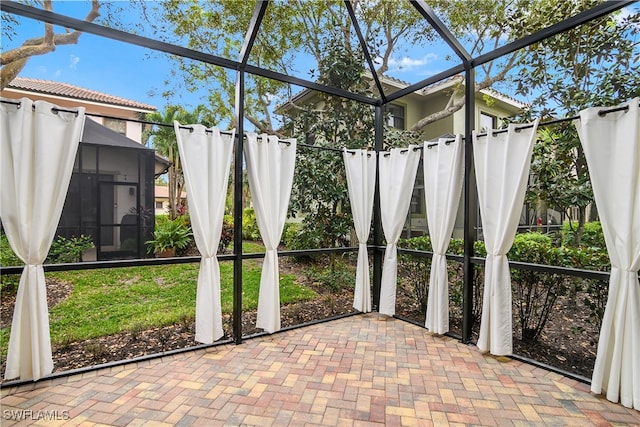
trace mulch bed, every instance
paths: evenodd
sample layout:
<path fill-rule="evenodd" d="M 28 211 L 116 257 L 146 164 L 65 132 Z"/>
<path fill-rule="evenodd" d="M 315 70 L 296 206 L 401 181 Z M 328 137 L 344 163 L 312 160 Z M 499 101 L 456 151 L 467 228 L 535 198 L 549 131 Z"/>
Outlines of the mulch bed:
<path fill-rule="evenodd" d="M 193 320 L 168 326 L 123 333 L 86 340 L 66 343 L 62 346 L 52 348 L 54 364 L 54 372 L 61 372 L 98 365 L 115 361 L 127 360 L 168 351 L 192 347 L 200 345 L 195 339 L 195 326 Z M 292 326 L 354 312 L 353 305 L 353 290 L 336 293 L 329 293 L 318 284 L 308 281 L 303 271 L 304 266 L 290 261 L 281 260 L 280 267 L 281 274 L 290 273 L 297 274 L 298 280 L 318 293 L 318 297 L 314 300 L 281 306 L 281 328 Z M 47 278 L 47 296 L 49 310 L 68 296 L 73 289 L 72 285 Z M 3 294 L 0 307 L 0 325 L 4 327 L 9 326 L 12 320 L 15 298 L 15 294 Z M 243 312 L 242 327 L 244 337 L 263 332 L 255 327 L 256 312 Z M 225 335 L 222 340 L 233 338 L 231 315 L 223 315 L 223 328 Z M 3 357 L 0 366 L 0 372 L 4 375 L 6 361 Z"/>
<path fill-rule="evenodd" d="M 592 374 L 596 356 L 599 329 L 589 322 L 588 316 L 589 310 L 579 301 L 574 301 L 567 297 L 560 297 L 538 341 L 531 343 L 521 340 L 519 328 L 514 322 L 513 353 L 518 355 L 589 379 Z M 423 325 L 425 321 L 425 314 L 414 304 L 407 302 L 402 304 L 399 300 L 397 314 L 401 316 Z M 461 311 L 452 309 L 450 313 L 450 328 L 452 333 L 461 336 L 462 330 Z M 472 328 L 472 340 L 477 342 L 479 331 L 479 324 L 475 322 Z"/>
<path fill-rule="evenodd" d="M 67 343 L 63 346 L 53 348 L 54 372 L 60 372 L 175 350 L 197 346 L 193 320 L 168 326 L 129 332 L 87 340 Z M 599 331 L 588 322 L 585 316 L 588 311 L 578 303 L 565 298 L 559 301 L 540 339 L 535 344 L 527 344 L 514 335 L 514 353 L 585 377 L 590 378 L 595 360 L 597 339 Z M 292 326 L 352 312 L 353 291 L 349 290 L 339 293 L 330 293 L 317 284 L 309 281 L 304 273 L 304 264 L 281 260 L 281 272 L 295 274 L 303 284 L 314 289 L 319 295 L 315 300 L 281 306 L 281 327 Z M 47 279 L 47 293 L 49 309 L 65 299 L 72 292 L 72 285 L 63 282 Z M 408 295 L 398 293 L 398 314 L 423 325 L 425 316 Z M 11 324 L 15 295 L 3 294 L 0 307 L 0 326 L 5 327 Z M 243 313 L 242 326 L 243 336 L 249 336 L 263 331 L 255 327 L 256 311 Z M 224 340 L 233 337 L 231 315 L 223 315 Z M 459 318 L 452 309 L 451 329 L 453 333 L 461 334 Z M 0 366 L 0 371 L 4 373 L 6 361 L 3 357 Z M 476 340 L 478 325 L 474 326 Z"/>

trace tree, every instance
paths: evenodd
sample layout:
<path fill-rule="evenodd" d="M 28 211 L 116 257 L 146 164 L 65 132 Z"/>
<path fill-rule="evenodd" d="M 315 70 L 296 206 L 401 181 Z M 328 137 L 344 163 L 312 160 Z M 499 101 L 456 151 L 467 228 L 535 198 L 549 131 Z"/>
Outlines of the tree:
<path fill-rule="evenodd" d="M 183 124 L 201 124 L 207 127 L 213 126 L 213 121 L 211 112 L 204 106 L 198 105 L 194 110 L 190 112 L 179 106 L 173 106 L 171 105 L 166 107 L 164 112 L 155 112 L 147 115 L 147 120 L 158 123 L 164 123 L 172 126 L 154 126 L 145 132 L 145 140 L 151 140 L 154 148 L 158 153 L 166 157 L 170 163 L 167 173 L 168 183 L 169 213 L 169 218 L 173 220 L 181 214 L 181 197 L 184 187 L 184 179 L 182 166 L 179 155 L 173 122 L 177 121 Z"/>
<path fill-rule="evenodd" d="M 276 24 L 261 26 L 249 63 L 286 74 L 294 74 L 296 53 L 304 53 L 314 58 L 318 66 L 311 77 L 318 81 L 349 89 L 349 82 L 330 80 L 334 68 L 326 53 L 331 51 L 326 35 L 330 34 L 344 52 L 360 55 L 359 46 L 343 2 L 322 0 L 306 1 L 297 0 L 285 4 L 269 3 L 264 22 Z M 500 0 L 489 2 L 482 0 L 438 0 L 430 4 L 447 27 L 474 57 L 574 15 L 595 5 L 596 1 L 560 2 L 546 0 Z M 607 66 L 616 62 L 613 57 L 631 65 L 634 56 L 624 56 L 627 49 L 624 45 L 630 33 L 621 31 L 618 18 L 602 18 L 616 30 L 582 34 L 578 37 L 597 37 L 578 40 L 562 34 L 545 43 L 545 49 L 523 49 L 482 65 L 476 69 L 476 91 L 502 84 L 514 84 L 524 94 L 526 85 L 541 90 L 534 80 L 541 75 L 548 86 L 565 85 L 568 100 L 576 98 L 567 81 L 551 80 L 546 72 L 531 74 L 529 68 L 554 67 L 571 57 L 573 47 L 589 48 L 600 65 L 590 69 L 581 65 L 580 60 L 583 50 L 578 50 L 574 61 L 564 69 L 585 78 L 594 72 L 609 76 Z M 153 19 L 155 23 L 169 24 L 172 32 L 163 28 L 163 33 L 194 49 L 236 59 L 253 11 L 252 4 L 230 0 L 206 3 L 173 1 L 162 3 L 156 11 L 162 17 Z M 406 49 L 426 44 L 438 36 L 408 2 L 380 0 L 376 1 L 353 0 L 352 5 L 376 63 L 376 74 L 388 73 L 390 60 L 404 45 Z M 245 117 L 261 132 L 283 134 L 288 130 L 277 126 L 272 118 L 272 102 L 279 100 L 292 99 L 290 86 L 259 77 L 248 76 L 245 97 Z M 210 103 L 215 111 L 231 119 L 235 93 L 235 75 L 220 68 L 180 60 L 178 72 L 184 72 L 188 88 L 215 81 L 219 87 L 211 94 Z M 307 106 L 291 104 L 296 111 L 294 115 L 308 120 L 310 132 L 320 135 L 327 131 L 332 122 L 330 118 L 348 101 L 314 103 L 315 113 L 323 119 L 314 123 Z M 460 84 L 451 93 L 449 103 L 443 111 L 421 118 L 409 131 L 419 133 L 424 127 L 461 109 L 465 102 Z M 638 78 L 620 72 L 609 77 L 607 83 L 613 92 L 622 86 L 631 88 Z M 323 135 L 327 141 L 346 141 L 329 135 Z M 360 56 L 358 67 L 364 68 L 365 60 Z M 630 32 L 632 24 L 630 19 L 625 28 Z M 544 50 L 550 50 L 551 56 L 544 56 Z M 375 89 L 370 80 L 367 89 Z M 616 42 L 625 48 L 618 51 Z M 316 185 L 309 178 L 308 185 Z M 630 72 L 638 69 L 628 66 Z"/>
<path fill-rule="evenodd" d="M 301 232 L 306 236 L 301 240 L 323 247 L 344 246 L 348 241 L 352 220 L 344 167 L 341 153 L 320 149 L 300 148 L 296 157 L 296 171 L 290 204 L 290 215 L 303 214 L 303 228 Z M 373 112 L 367 105 L 324 94 L 318 94 L 315 105 L 306 105 L 291 123 L 294 135 L 298 135 L 298 140 L 305 141 L 306 135 L 312 135 L 314 145 L 320 147 L 337 147 L 364 148 L 373 146 Z M 363 58 L 355 52 L 339 38 L 334 38 L 330 36 L 324 40 L 324 57 L 320 64 L 318 81 L 323 84 L 340 86 L 358 93 L 367 93 L 368 85 L 361 66 Z"/>
<path fill-rule="evenodd" d="M 64 33 L 55 33 L 53 25 L 44 22 L 44 36 L 27 40 L 19 47 L 0 53 L 0 64 L 2 67 L 0 71 L 0 89 L 4 89 L 20 72 L 24 67 L 29 59 L 35 55 L 42 55 L 53 51 L 58 45 L 74 44 L 78 43 L 79 38 L 82 33 L 78 31 L 71 31 L 67 29 Z M 85 21 L 92 22 L 99 16 L 100 4 L 98 0 L 92 0 L 90 10 L 86 16 Z M 11 23 L 15 22 L 10 18 L 5 20 L 5 15 L 2 20 L 10 24 L 3 29 L 3 34 L 10 38 L 13 37 Z M 49 0 L 36 1 L 42 8 L 49 11 L 53 11 L 53 2 Z"/>
<path fill-rule="evenodd" d="M 342 44 L 355 52 L 361 50 L 343 1 L 295 0 L 285 4 L 269 3 L 264 21 L 268 24 L 261 27 L 251 54 L 250 63 L 285 74 L 294 75 L 299 54 L 310 55 L 318 65 L 323 58 L 324 34 L 333 34 L 341 39 Z M 177 40 L 191 48 L 234 59 L 240 50 L 253 10 L 253 3 L 230 0 L 202 3 L 173 1 L 151 4 L 158 7 L 147 14 L 151 26 L 163 24 L 157 31 L 158 36 L 167 41 Z M 473 56 L 477 56 L 532 31 L 533 27 L 544 20 L 538 17 L 532 21 L 528 0 L 503 0 L 488 2 L 484 0 L 437 0 L 432 6 L 447 26 Z M 413 49 L 417 46 L 427 46 L 438 36 L 419 13 L 407 2 L 383 0 L 368 1 L 354 0 L 351 3 L 376 64 L 376 73 L 380 76 L 388 72 L 391 59 L 403 49 Z M 218 87 L 211 94 L 209 101 L 224 118 L 232 119 L 235 91 L 235 75 L 221 68 L 177 58 L 177 71 L 184 79 L 174 79 L 192 89 L 215 81 Z M 279 126 L 275 125 L 272 117 L 273 101 L 292 99 L 289 85 L 260 77 L 248 76 L 245 97 L 245 117 L 261 132 L 280 133 Z M 525 51 L 520 51 L 481 66 L 477 71 L 476 91 L 488 88 L 505 80 Z M 462 85 L 451 92 L 449 103 L 443 111 L 421 118 L 409 130 L 419 133 L 425 126 L 451 115 L 463 107 Z M 370 88 L 374 89 L 373 81 L 369 81 Z M 172 31 L 167 31 L 167 23 Z"/>
<path fill-rule="evenodd" d="M 340 38 L 343 45 L 355 52 L 361 50 L 342 1 L 310 0 L 296 0 L 282 4 L 274 2 L 269 4 L 264 20 L 265 24 L 261 27 L 252 50 L 249 63 L 281 73 L 294 75 L 299 64 L 296 60 L 301 55 L 310 55 L 318 65 L 323 58 L 325 34 L 332 34 Z M 230 0 L 201 3 L 174 1 L 142 5 L 147 8 L 148 24 L 156 28 L 156 35 L 164 40 L 173 42 L 177 40 L 191 48 L 236 60 L 253 12 L 253 3 Z M 351 2 L 354 8 L 366 23 L 365 36 L 369 38 L 377 56 L 381 59 L 381 73 L 388 69 L 388 61 L 401 36 L 411 33 L 424 42 L 424 26 L 420 25 L 423 21 L 419 15 L 398 13 L 398 8 L 407 7 L 404 2 L 391 2 L 380 0 L 375 2 L 356 0 Z M 233 120 L 233 109 L 235 93 L 235 74 L 221 68 L 174 57 L 177 65 L 175 72 L 183 78 L 168 82 L 166 96 L 171 96 L 174 84 L 183 84 L 189 90 L 201 87 L 204 81 L 209 85 L 214 81 L 217 87 L 210 94 L 209 103 L 222 119 Z M 273 103 L 290 99 L 292 88 L 288 85 L 274 80 L 248 75 L 245 84 L 245 118 L 260 132 L 281 134 L 280 126 L 273 118 Z M 376 29 L 382 29 L 385 40 L 375 40 L 373 35 Z M 379 20 L 375 17 L 383 11 L 385 17 Z M 385 51 L 379 51 L 381 46 L 386 46 Z M 166 30 L 167 23 L 172 30 Z"/>
<path fill-rule="evenodd" d="M 530 47 L 528 54 L 520 57 L 518 64 L 521 70 L 516 80 L 518 93 L 535 96 L 531 110 L 526 114 L 545 117 L 574 116 L 582 109 L 593 106 L 613 106 L 640 95 L 640 43 L 637 38 L 640 31 L 640 12 L 625 16 L 620 13 L 604 17 Z M 540 138 L 535 147 L 532 173 L 535 178 L 529 190 L 529 200 L 539 200 L 558 210 L 570 213 L 572 207 L 577 208 L 577 227 L 575 231 L 575 241 L 579 246 L 586 221 L 586 209 L 594 200 L 586 161 L 574 124 L 565 123 L 554 128 L 544 128 L 539 131 Z M 598 1 L 585 1 L 579 6 L 573 2 L 550 3 L 538 0 L 534 6 L 540 13 L 527 18 L 534 27 L 542 27 L 546 22 L 575 14 L 586 7 L 593 7 Z"/>

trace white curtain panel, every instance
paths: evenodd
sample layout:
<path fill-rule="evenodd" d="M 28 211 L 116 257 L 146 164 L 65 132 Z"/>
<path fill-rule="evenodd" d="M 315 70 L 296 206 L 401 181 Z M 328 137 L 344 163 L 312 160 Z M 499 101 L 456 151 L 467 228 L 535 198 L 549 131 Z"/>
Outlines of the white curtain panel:
<path fill-rule="evenodd" d="M 234 143 L 235 129 L 230 137 L 221 135 L 220 130 L 216 127 L 208 129 L 199 124 L 184 126 L 174 121 L 178 147 L 183 169 L 192 227 L 197 248 L 202 255 L 197 284 L 195 334 L 195 340 L 202 343 L 210 344 L 223 336 L 223 331 L 220 292 L 220 273 L 219 264 L 216 256 L 221 236 L 226 198 Z"/>
<path fill-rule="evenodd" d="M 0 102 L 1 119 L 0 186 L 1 190 L 0 215 L 5 232 L 12 249 L 25 264 L 17 293 L 8 350 L 5 379 L 22 378 L 32 378 L 36 380 L 52 372 L 53 368 L 45 280 L 43 266 L 55 234 L 63 207 L 84 122 L 84 108 L 78 108 L 76 112 L 58 111 L 55 105 L 42 101 L 33 102 L 23 97 L 18 106 Z"/>
<path fill-rule="evenodd" d="M 640 109 L 638 105 L 640 98 L 636 98 L 626 105 L 627 110 L 609 113 L 600 117 L 598 113 L 602 108 L 593 107 L 580 112 L 580 119 L 576 124 L 587 162 L 596 203 L 611 264 L 608 297 L 600 333 L 597 353 L 591 385 L 591 390 L 596 393 L 606 392 L 607 399 L 640 410 L 640 284 L 637 276 L 640 266 Z"/>
<path fill-rule="evenodd" d="M 380 152 L 378 157 L 379 165 L 379 184 L 382 226 L 387 243 L 383 265 L 379 313 L 391 316 L 395 315 L 397 277 L 397 243 L 400 237 L 408 213 L 417 171 L 420 159 L 420 151 L 415 145 L 411 145 L 406 149 L 395 148 L 387 152 Z"/>
<path fill-rule="evenodd" d="M 486 136 L 478 137 L 474 131 L 473 142 L 475 167 L 483 234 L 487 253 L 485 268 L 485 275 L 480 333 L 477 345 L 481 351 L 487 351 L 495 355 L 512 355 L 512 305 L 511 282 L 508 259 L 506 255 L 513 243 L 523 205 L 529 173 L 532 153 L 539 119 L 526 128 L 519 128 L 523 125 L 509 125 L 508 132 L 496 133 L 490 130 Z"/>
<path fill-rule="evenodd" d="M 276 136 L 258 135 L 254 133 L 247 133 L 247 140 L 244 146 L 244 151 L 252 200 L 260 233 L 266 250 L 261 276 L 256 327 L 264 329 L 267 333 L 272 333 L 280 329 L 279 267 L 277 249 L 285 223 L 293 181 L 296 151 L 296 139 L 290 139 L 280 142 Z"/>
<path fill-rule="evenodd" d="M 446 255 L 455 222 L 462 190 L 464 175 L 464 145 L 459 134 L 452 143 L 450 139 L 442 138 L 434 145 L 425 142 L 423 155 L 425 196 L 429 233 L 433 248 L 425 326 L 434 333 L 443 334 L 449 331 L 449 314 L 448 279 Z"/>
<path fill-rule="evenodd" d="M 376 154 L 366 150 L 343 150 L 343 157 L 345 165 L 348 188 L 355 231 L 359 245 L 355 287 L 353 307 L 362 312 L 371 312 L 370 278 L 367 245 L 370 232 L 375 189 L 376 165 Z"/>

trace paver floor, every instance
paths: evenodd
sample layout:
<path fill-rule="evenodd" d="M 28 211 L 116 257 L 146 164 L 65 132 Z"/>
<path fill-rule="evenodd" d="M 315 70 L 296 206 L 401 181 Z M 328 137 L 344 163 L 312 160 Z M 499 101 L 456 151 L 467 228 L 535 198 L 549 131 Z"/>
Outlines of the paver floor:
<path fill-rule="evenodd" d="M 2 426 L 26 425 L 191 426 L 415 426 L 478 425 L 487 426 L 532 425 L 569 426 L 640 425 L 640 413 L 590 393 L 587 385 L 521 362 L 481 354 L 476 347 L 464 345 L 453 339 L 435 335 L 415 325 L 376 314 L 366 314 L 245 341 L 240 345 L 225 345 L 63 378 L 2 389 Z"/>

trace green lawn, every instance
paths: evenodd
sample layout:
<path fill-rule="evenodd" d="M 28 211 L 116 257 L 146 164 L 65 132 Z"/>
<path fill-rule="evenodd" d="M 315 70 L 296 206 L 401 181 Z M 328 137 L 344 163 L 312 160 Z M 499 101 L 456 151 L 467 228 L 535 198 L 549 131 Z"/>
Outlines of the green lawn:
<path fill-rule="evenodd" d="M 197 280 L 199 263 L 150 266 L 46 273 L 46 277 L 75 284 L 73 291 L 66 300 L 51 309 L 50 314 L 50 329 L 53 346 L 67 342 L 114 334 L 126 330 L 138 330 L 154 326 L 161 326 L 194 319 Z M 257 308 L 262 260 L 244 260 L 243 267 L 243 310 L 250 311 Z M 297 284 L 293 275 L 280 274 L 280 299 L 282 304 L 311 299 L 317 295 L 313 290 Z M 233 305 L 233 262 L 220 262 L 221 282 L 222 313 L 231 313 Z M 0 332 L 0 353 L 5 356 L 8 344 L 9 328 L 3 328 Z M 249 243 L 242 248 L 246 253 L 263 252 L 264 248 L 256 243 Z"/>

